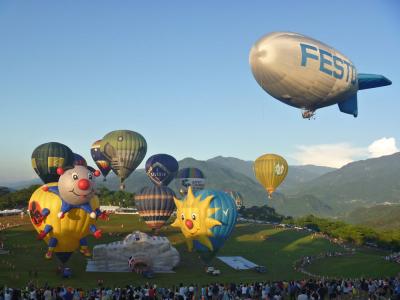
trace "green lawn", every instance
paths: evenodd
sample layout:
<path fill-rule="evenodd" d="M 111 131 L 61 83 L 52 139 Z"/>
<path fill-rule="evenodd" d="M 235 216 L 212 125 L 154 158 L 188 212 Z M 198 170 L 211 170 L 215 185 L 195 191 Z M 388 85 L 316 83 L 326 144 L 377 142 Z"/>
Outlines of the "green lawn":
<path fill-rule="evenodd" d="M 180 232 L 169 227 L 162 229 L 160 235 L 166 235 L 181 254 L 181 262 L 174 274 L 157 274 L 153 281 L 160 285 L 169 286 L 181 283 L 194 283 L 198 284 L 217 281 L 222 282 L 241 282 L 304 278 L 304 275 L 293 270 L 293 262 L 306 255 L 315 255 L 322 252 L 340 250 L 337 246 L 324 239 L 314 238 L 306 232 L 299 232 L 291 230 L 277 229 L 267 225 L 238 224 L 233 235 L 219 254 L 228 255 L 242 256 L 256 263 L 267 267 L 268 272 L 264 274 L 259 274 L 252 271 L 236 271 L 216 259 L 212 264 L 223 272 L 220 277 L 213 277 L 204 273 L 204 267 L 196 253 L 188 253 Z M 19 286 L 25 285 L 29 278 L 29 271 L 37 269 L 38 273 L 37 281 L 39 285 L 47 282 L 51 285 L 57 285 L 62 284 L 86 288 L 95 286 L 98 279 L 103 279 L 106 286 L 121 286 L 134 283 L 142 283 L 148 281 L 133 273 L 85 273 L 86 261 L 79 253 L 75 253 L 67 264 L 72 268 L 74 274 L 72 279 L 64 280 L 57 276 L 55 271 L 58 265 L 56 257 L 51 261 L 45 260 L 43 256 L 46 250 L 45 242 L 36 240 L 36 233 L 31 225 L 11 229 L 1 233 L 6 239 L 6 245 L 11 251 L 11 255 L 0 255 L 0 285 Z M 374 252 L 362 253 L 340 260 L 339 258 L 325 259 L 309 267 L 309 271 L 324 275 L 340 275 L 350 277 L 363 275 L 372 276 L 384 276 L 396 274 L 399 270 L 398 265 L 386 263 L 381 257 L 384 253 Z M 90 238 L 91 246 L 98 243 L 106 243 L 121 239 L 127 234 L 135 230 L 151 232 L 136 216 L 128 215 L 115 215 L 107 222 L 100 222 L 99 226 L 105 231 L 103 238 L 98 241 Z M 109 232 L 120 232 L 121 236 L 109 236 Z"/>
<path fill-rule="evenodd" d="M 376 277 L 397 275 L 400 271 L 400 265 L 384 260 L 380 251 L 372 250 L 361 250 L 355 256 L 331 257 L 313 262 L 306 270 L 314 274 L 322 275 L 330 277 Z"/>

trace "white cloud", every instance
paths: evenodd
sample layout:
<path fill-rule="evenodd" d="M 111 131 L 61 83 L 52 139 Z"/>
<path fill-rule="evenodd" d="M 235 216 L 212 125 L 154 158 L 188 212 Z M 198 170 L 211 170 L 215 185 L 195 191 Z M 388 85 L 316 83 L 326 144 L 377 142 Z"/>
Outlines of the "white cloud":
<path fill-rule="evenodd" d="M 389 155 L 399 151 L 396 145 L 396 141 L 394 137 L 388 138 L 384 137 L 373 142 L 367 147 L 356 147 L 348 143 L 327 144 L 309 145 L 304 145 L 296 146 L 297 150 L 291 157 L 295 159 L 299 164 L 304 165 L 309 164 L 339 168 L 347 164 L 356 160 L 362 159 L 379 157 L 385 155 Z"/>
<path fill-rule="evenodd" d="M 311 164 L 321 166 L 325 166 L 338 168 L 353 161 L 358 158 L 360 158 L 366 154 L 366 152 L 364 148 L 355 147 L 347 143 L 340 143 L 336 144 L 331 144 L 309 145 L 303 145 L 297 146 L 298 151 L 292 156 L 298 163 L 302 165 Z"/>
<path fill-rule="evenodd" d="M 377 140 L 372 143 L 368 146 L 369 157 L 374 158 L 386 155 L 389 155 L 399 151 L 399 150 L 396 145 L 396 139 L 392 137 L 388 138 L 384 137 L 382 138 Z"/>

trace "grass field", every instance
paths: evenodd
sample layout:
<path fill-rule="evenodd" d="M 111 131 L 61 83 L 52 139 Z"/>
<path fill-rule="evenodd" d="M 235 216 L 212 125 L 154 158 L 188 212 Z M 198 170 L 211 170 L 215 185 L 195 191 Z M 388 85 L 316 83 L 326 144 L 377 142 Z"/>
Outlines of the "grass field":
<path fill-rule="evenodd" d="M 238 224 L 231 238 L 219 253 L 221 255 L 229 255 L 242 256 L 256 263 L 267 267 L 267 273 L 261 274 L 251 271 L 235 271 L 215 258 L 212 264 L 223 272 L 218 278 L 205 274 L 203 266 L 196 253 L 188 253 L 180 232 L 170 227 L 161 230 L 160 235 L 167 236 L 173 245 L 177 248 L 181 255 L 181 262 L 174 274 L 157 274 L 151 281 L 164 286 L 171 286 L 181 283 L 195 283 L 199 284 L 216 281 L 223 282 L 242 282 L 305 278 L 304 274 L 294 271 L 293 263 L 302 257 L 308 255 L 314 255 L 328 251 L 341 251 L 340 247 L 324 239 L 314 238 L 307 232 L 303 232 L 274 228 L 268 225 Z M 5 239 L 6 247 L 12 251 L 9 255 L 0 255 L 0 285 L 19 286 L 26 284 L 29 279 L 34 279 L 40 286 L 46 282 L 53 286 L 62 284 L 85 288 L 97 286 L 97 279 L 102 279 L 106 286 L 123 286 L 127 284 L 147 282 L 147 280 L 134 273 L 85 273 L 86 259 L 78 253 L 74 253 L 67 265 L 73 269 L 73 277 L 69 279 L 62 279 L 55 273 L 59 263 L 55 257 L 51 262 L 44 259 L 46 248 L 45 242 L 36 240 L 36 233 L 31 225 L 25 225 L 0 232 Z M 389 276 L 396 275 L 400 270 L 400 266 L 386 261 L 381 258 L 386 253 L 364 250 L 351 257 L 339 258 L 329 258 L 318 261 L 308 267 L 308 271 L 321 275 L 353 277 L 366 276 Z M 151 232 L 136 216 L 128 215 L 112 215 L 109 222 L 100 222 L 99 227 L 105 231 L 102 239 L 98 240 L 90 239 L 91 246 L 100 243 L 106 243 L 121 239 L 127 234 L 135 230 Z M 29 276 L 29 271 L 37 270 L 38 274 L 36 278 Z M 120 236 L 109 236 L 110 232 L 119 232 Z"/>

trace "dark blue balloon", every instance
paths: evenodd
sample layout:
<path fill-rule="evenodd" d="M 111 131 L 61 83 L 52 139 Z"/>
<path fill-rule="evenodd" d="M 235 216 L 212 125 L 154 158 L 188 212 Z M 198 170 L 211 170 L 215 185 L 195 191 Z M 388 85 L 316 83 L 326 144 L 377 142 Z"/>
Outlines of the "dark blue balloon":
<path fill-rule="evenodd" d="M 160 186 L 163 185 L 167 185 L 173 180 L 175 176 L 178 171 L 179 167 L 177 160 L 173 157 L 167 154 L 157 154 L 150 157 L 147 161 L 145 165 L 145 169 L 148 176 L 153 183 Z"/>
<path fill-rule="evenodd" d="M 91 155 L 94 161 L 104 177 L 104 181 L 106 181 L 105 177 L 106 177 L 111 170 L 110 163 L 104 155 L 100 150 L 100 144 L 101 140 L 98 140 L 92 144 L 91 151 Z"/>
<path fill-rule="evenodd" d="M 74 161 L 73 163 L 75 166 L 78 165 L 87 167 L 87 163 L 85 159 L 80 155 L 76 153 L 72 153 L 74 154 Z"/>

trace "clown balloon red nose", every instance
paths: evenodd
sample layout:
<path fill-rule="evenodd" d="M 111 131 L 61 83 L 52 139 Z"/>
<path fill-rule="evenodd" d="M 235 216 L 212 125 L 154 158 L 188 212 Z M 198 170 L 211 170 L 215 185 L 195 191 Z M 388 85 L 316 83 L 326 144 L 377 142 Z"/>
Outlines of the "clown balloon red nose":
<path fill-rule="evenodd" d="M 57 174 L 61 176 L 64 172 L 63 168 L 59 167 L 57 169 Z"/>
<path fill-rule="evenodd" d="M 95 170 L 94 175 L 95 176 L 97 177 L 100 176 L 100 171 L 99 170 Z"/>
<path fill-rule="evenodd" d="M 81 179 L 78 181 L 78 185 L 79 189 L 84 190 L 88 190 L 90 188 L 90 184 L 89 180 L 85 179 Z"/>

